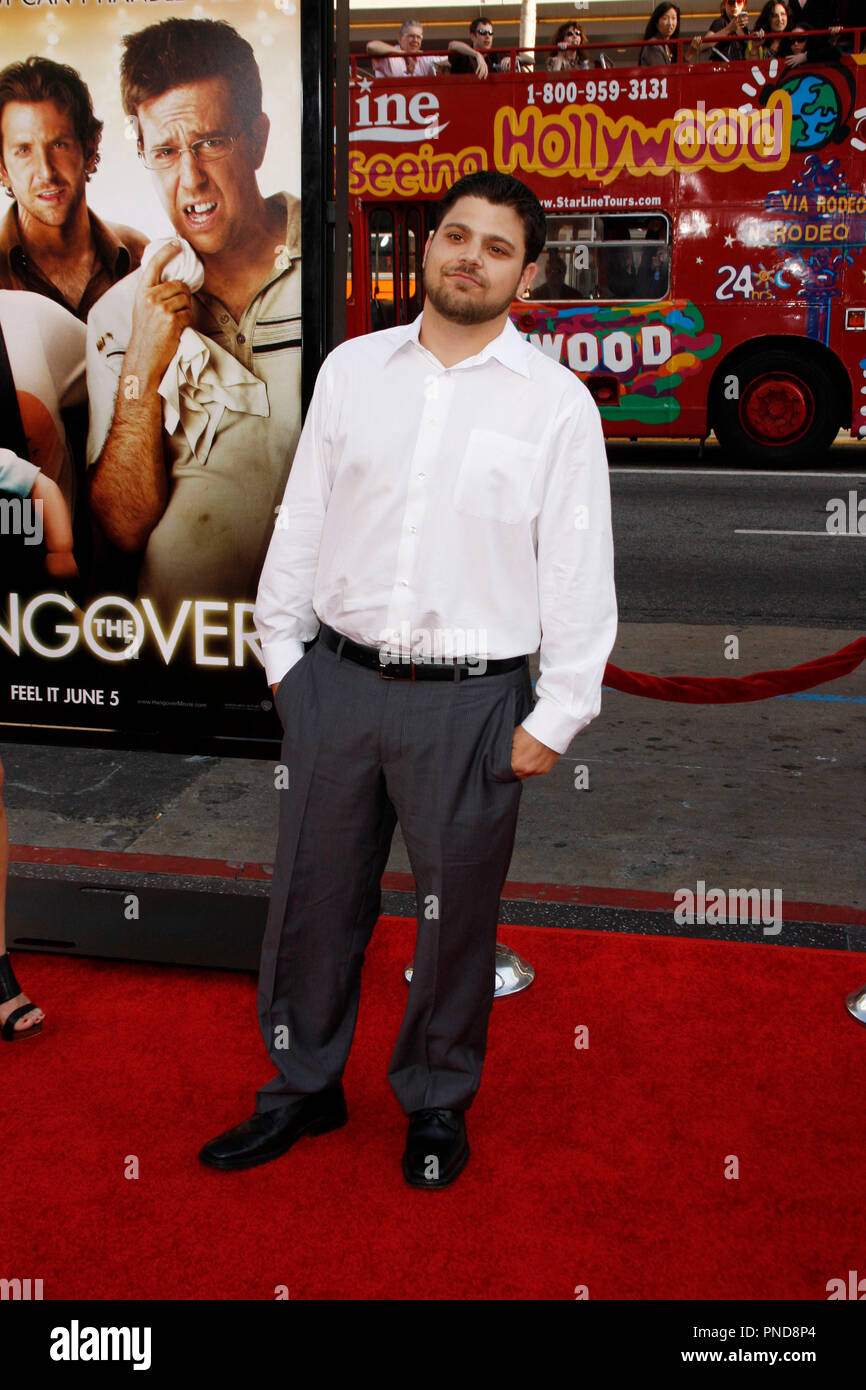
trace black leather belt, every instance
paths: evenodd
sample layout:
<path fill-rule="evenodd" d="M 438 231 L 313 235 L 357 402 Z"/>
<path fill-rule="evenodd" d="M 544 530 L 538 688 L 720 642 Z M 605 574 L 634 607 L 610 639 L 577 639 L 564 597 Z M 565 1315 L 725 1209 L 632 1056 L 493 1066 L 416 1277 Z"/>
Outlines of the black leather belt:
<path fill-rule="evenodd" d="M 437 661 L 393 660 L 383 661 L 381 649 L 358 644 L 322 623 L 317 640 L 342 658 L 378 672 L 383 680 L 442 680 L 457 681 L 467 678 L 503 674 L 517 670 L 528 663 L 526 656 L 494 660 L 479 657 L 476 663 L 442 660 Z"/>

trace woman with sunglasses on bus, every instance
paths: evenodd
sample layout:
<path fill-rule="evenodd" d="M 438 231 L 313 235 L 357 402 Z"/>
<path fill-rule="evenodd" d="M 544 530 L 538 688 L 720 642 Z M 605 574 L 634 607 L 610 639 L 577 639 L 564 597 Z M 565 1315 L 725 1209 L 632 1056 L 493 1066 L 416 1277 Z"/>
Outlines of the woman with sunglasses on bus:
<path fill-rule="evenodd" d="M 641 47 L 638 62 L 640 66 L 668 65 L 677 61 L 677 49 L 674 41 L 680 37 L 680 10 L 678 6 L 665 3 L 661 3 L 656 6 L 649 19 L 643 38 L 645 47 Z"/>
<path fill-rule="evenodd" d="M 584 35 L 579 25 L 574 22 L 565 22 L 558 27 L 553 37 L 553 41 L 557 46 L 558 51 L 554 54 L 548 54 L 545 66 L 547 70 L 556 72 L 573 70 L 590 67 L 589 59 L 581 53 L 581 47 L 584 41 Z"/>
<path fill-rule="evenodd" d="M 785 58 L 785 67 L 792 68 L 806 63 L 821 64 L 835 63 L 841 61 L 843 50 L 833 41 L 839 37 L 839 27 L 835 26 L 830 30 L 829 35 L 813 34 L 812 27 L 804 23 L 791 28 L 790 54 Z"/>
<path fill-rule="evenodd" d="M 784 36 L 790 27 L 790 15 L 786 4 L 781 0 L 767 0 L 759 15 L 752 32 L 752 37 L 747 50 L 747 57 L 762 59 L 787 57 L 790 51 L 790 39 Z"/>
<path fill-rule="evenodd" d="M 560 25 L 554 34 L 553 41 L 557 46 L 557 53 L 547 55 L 546 70 L 556 72 L 598 67 L 605 68 L 610 65 L 604 54 L 599 51 L 591 56 L 582 52 L 582 46 L 585 41 L 585 36 L 579 24 L 570 21 Z"/>

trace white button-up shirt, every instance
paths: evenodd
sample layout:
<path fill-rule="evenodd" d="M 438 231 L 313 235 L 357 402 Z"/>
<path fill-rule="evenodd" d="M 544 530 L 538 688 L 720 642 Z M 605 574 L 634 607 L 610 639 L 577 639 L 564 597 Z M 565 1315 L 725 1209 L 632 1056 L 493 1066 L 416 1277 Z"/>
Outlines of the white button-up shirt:
<path fill-rule="evenodd" d="M 412 323 L 347 341 L 330 354 L 321 368 L 260 579 L 254 616 L 269 682 L 274 685 L 299 658 L 322 622 L 359 643 L 426 657 L 464 655 L 498 660 L 541 650 L 538 701 L 523 727 L 558 753 L 600 710 L 602 674 L 617 631 L 608 471 L 599 412 L 585 387 L 570 371 L 527 343 L 511 323 L 478 354 L 446 369 L 419 341 L 421 315 Z"/>

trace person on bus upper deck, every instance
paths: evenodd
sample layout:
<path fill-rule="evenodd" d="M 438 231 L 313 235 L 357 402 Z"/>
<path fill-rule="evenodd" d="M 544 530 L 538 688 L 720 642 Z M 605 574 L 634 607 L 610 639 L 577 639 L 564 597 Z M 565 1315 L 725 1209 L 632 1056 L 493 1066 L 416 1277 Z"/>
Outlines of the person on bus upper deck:
<path fill-rule="evenodd" d="M 492 52 L 494 33 L 492 21 L 484 16 L 477 16 L 470 25 L 470 45 L 458 40 L 451 41 L 448 46 L 450 70 L 452 74 L 473 74 L 480 80 L 484 80 L 490 72 L 510 71 L 511 61 L 510 56 Z"/>
<path fill-rule="evenodd" d="M 790 18 L 788 9 L 782 0 L 767 0 L 756 21 L 747 50 L 747 57 L 762 59 L 787 57 L 790 52 L 790 39 L 784 36 L 790 27 Z"/>
<path fill-rule="evenodd" d="M 862 0 L 827 0 L 826 16 L 823 26 L 819 26 L 816 18 L 810 18 L 810 14 L 806 13 L 806 21 L 814 24 L 814 28 L 825 27 L 833 30 L 837 28 L 854 28 L 866 25 L 866 16 L 864 12 Z M 855 34 L 845 34 L 834 39 L 844 51 L 854 51 Z M 866 34 L 861 39 L 861 52 L 866 44 Z M 821 0 L 815 0 L 816 6 L 821 4 Z"/>
<path fill-rule="evenodd" d="M 560 25 L 554 33 L 552 41 L 557 47 L 557 52 L 545 55 L 544 69 L 555 72 L 585 69 L 591 66 L 589 57 L 581 51 L 585 35 L 577 22 L 569 21 Z"/>
<path fill-rule="evenodd" d="M 418 20 L 410 18 L 402 22 L 397 46 L 378 40 L 369 41 L 366 46 L 367 53 L 375 58 L 372 66 L 375 77 L 399 77 L 410 76 L 418 78 L 435 77 L 440 70 L 449 69 L 449 59 L 438 59 L 422 55 L 420 51 L 423 40 L 423 26 Z"/>
<path fill-rule="evenodd" d="M 792 68 L 807 63 L 829 63 L 838 62 L 842 56 L 842 49 L 827 36 L 813 33 L 811 27 L 805 24 L 800 24 L 791 31 L 791 52 L 784 60 L 786 67 Z M 830 36 L 836 35 L 837 30 L 830 30 Z"/>
<path fill-rule="evenodd" d="M 706 45 L 711 45 L 710 60 L 729 62 L 745 60 L 748 29 L 748 18 L 746 10 L 746 0 L 721 0 L 719 17 L 713 21 L 703 38 L 694 41 L 695 55 Z"/>
<path fill-rule="evenodd" d="M 645 46 L 640 49 L 638 65 L 643 66 L 666 65 L 676 62 L 677 50 L 673 41 L 679 38 L 681 14 L 678 6 L 665 3 L 661 3 L 656 6 L 649 19 L 643 38 Z M 663 40 L 663 43 L 653 41 Z"/>
<path fill-rule="evenodd" d="M 807 60 L 806 56 L 808 37 L 808 32 L 804 26 L 796 25 L 790 31 L 790 52 L 785 61 L 788 66 L 795 66 Z M 795 62 L 791 63 L 791 58 L 796 58 Z"/>
<path fill-rule="evenodd" d="M 788 0 L 791 26 L 802 23 L 815 30 L 829 30 L 838 27 L 856 27 L 866 21 L 863 11 L 862 0 Z"/>
<path fill-rule="evenodd" d="M 853 47 L 854 35 L 839 36 L 840 27 L 855 27 L 866 22 L 862 9 L 862 0 L 856 0 L 856 17 L 854 0 L 807 0 L 804 5 L 797 0 L 791 0 L 791 26 L 802 25 L 808 30 L 829 31 L 811 38 L 807 46 L 808 60 L 815 62 L 837 60 L 841 47 L 850 51 Z"/>
<path fill-rule="evenodd" d="M 866 14 L 863 10 L 862 0 L 836 0 L 832 24 L 850 29 L 866 25 Z M 854 50 L 855 34 L 848 33 L 840 36 L 837 41 L 843 51 L 850 52 Z M 862 52 L 866 41 L 866 35 L 861 35 L 860 44 Z"/>

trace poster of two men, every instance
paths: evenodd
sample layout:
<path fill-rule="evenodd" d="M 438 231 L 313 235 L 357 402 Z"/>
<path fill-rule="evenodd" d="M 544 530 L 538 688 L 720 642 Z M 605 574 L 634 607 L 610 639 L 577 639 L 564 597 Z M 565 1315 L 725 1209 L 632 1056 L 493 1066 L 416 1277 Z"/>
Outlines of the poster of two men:
<path fill-rule="evenodd" d="M 175 0 L 41 7 L 13 0 L 3 15 L 0 67 L 0 179 L 9 201 L 0 214 L 0 419 L 0 652 L 7 677 L 0 685 L 0 722 L 8 736 L 41 727 L 142 734 L 274 736 L 276 729 L 251 618 L 257 583 L 301 425 L 301 20 L 294 5 L 196 4 Z"/>

